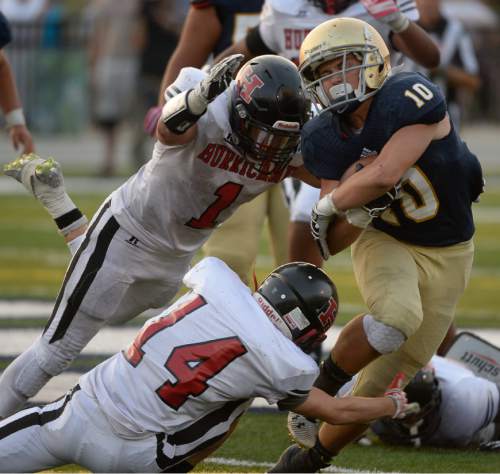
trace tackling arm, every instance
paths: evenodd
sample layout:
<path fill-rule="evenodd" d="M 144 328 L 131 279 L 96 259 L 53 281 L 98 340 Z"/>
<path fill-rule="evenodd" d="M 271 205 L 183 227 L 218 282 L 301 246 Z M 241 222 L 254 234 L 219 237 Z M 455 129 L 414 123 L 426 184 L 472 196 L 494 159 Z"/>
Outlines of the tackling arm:
<path fill-rule="evenodd" d="M 387 397 L 368 398 L 364 397 L 351 397 L 337 398 L 330 396 L 323 391 L 313 387 L 306 401 L 294 409 L 294 412 L 299 413 L 304 416 L 321 420 L 331 424 L 367 423 L 380 417 L 388 416 L 393 417 L 396 412 L 396 405 L 391 398 Z"/>
<path fill-rule="evenodd" d="M 186 144 L 193 140 L 197 131 L 195 125 L 198 120 L 206 111 L 209 103 L 226 90 L 230 83 L 234 73 L 238 68 L 242 59 L 242 55 L 233 55 L 214 65 L 206 77 L 199 82 L 195 87 L 178 94 L 166 102 L 162 110 L 161 116 L 157 126 L 157 132 L 158 138 L 163 144 L 173 146 Z"/>

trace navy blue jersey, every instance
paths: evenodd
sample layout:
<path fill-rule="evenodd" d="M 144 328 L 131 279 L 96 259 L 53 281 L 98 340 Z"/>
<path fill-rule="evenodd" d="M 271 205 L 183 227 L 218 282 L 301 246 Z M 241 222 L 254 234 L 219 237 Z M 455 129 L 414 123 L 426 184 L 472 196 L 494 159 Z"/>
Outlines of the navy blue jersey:
<path fill-rule="evenodd" d="M 7 20 L 5 16 L 0 12 L 0 49 L 4 48 L 11 40 L 11 33 L 9 25 Z"/>
<path fill-rule="evenodd" d="M 417 245 L 430 246 L 444 246 L 466 241 L 472 237 L 474 229 L 471 207 L 472 200 L 476 199 L 482 188 L 482 174 L 479 162 L 453 128 L 449 135 L 441 140 L 433 141 L 413 166 L 402 176 L 403 189 L 402 198 L 393 203 L 390 210 L 372 223 L 375 227 L 398 239 Z M 310 120 L 303 129 L 301 145 L 306 168 L 318 178 L 339 180 L 348 167 L 369 151 L 379 153 L 395 132 L 403 127 L 414 124 L 430 124 L 438 122 L 444 118 L 446 113 L 446 103 L 438 87 L 423 76 L 416 73 L 402 73 L 391 76 L 374 97 L 363 130 L 358 134 L 345 133 L 341 128 L 338 115 L 326 112 Z"/>
<path fill-rule="evenodd" d="M 264 2 L 263 0 L 191 0 L 191 5 L 195 8 L 205 8 L 213 6 L 216 10 L 217 14 L 222 26 L 222 33 L 212 53 L 216 56 L 223 51 L 233 43 L 245 36 L 248 29 L 258 23 L 259 14 Z"/>

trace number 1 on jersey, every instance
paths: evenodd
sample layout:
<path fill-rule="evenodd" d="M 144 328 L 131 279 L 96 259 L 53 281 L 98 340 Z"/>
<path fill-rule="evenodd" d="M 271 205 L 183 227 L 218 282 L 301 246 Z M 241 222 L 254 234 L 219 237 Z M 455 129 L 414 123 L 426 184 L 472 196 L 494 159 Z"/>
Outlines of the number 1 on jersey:
<path fill-rule="evenodd" d="M 198 229 L 214 228 L 217 223 L 216 221 L 221 212 L 230 206 L 236 199 L 240 193 L 244 185 L 232 182 L 227 182 L 217 189 L 214 194 L 219 197 L 203 212 L 199 218 L 191 218 L 185 225 Z"/>

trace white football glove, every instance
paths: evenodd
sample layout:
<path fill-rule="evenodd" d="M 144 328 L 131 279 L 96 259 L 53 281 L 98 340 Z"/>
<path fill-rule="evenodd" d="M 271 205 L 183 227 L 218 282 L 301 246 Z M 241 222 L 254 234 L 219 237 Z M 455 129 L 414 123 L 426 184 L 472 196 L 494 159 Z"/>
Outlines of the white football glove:
<path fill-rule="evenodd" d="M 293 412 L 288 412 L 287 425 L 289 434 L 293 440 L 303 448 L 311 448 L 315 445 L 319 429 L 319 423 L 315 420 Z"/>
<path fill-rule="evenodd" d="M 393 188 L 385 193 L 381 196 L 358 208 L 350 209 L 345 212 L 346 219 L 351 225 L 365 229 L 371 222 L 375 218 L 380 216 L 384 211 L 390 207 L 393 201 L 399 199 L 401 195 L 401 182 L 399 181 Z"/>
<path fill-rule="evenodd" d="M 401 12 L 395 0 L 359 0 L 363 5 L 369 14 L 377 20 L 388 25 L 394 33 L 400 33 L 404 31 L 409 27 L 410 23 L 409 19 Z"/>
<path fill-rule="evenodd" d="M 343 213 L 337 209 L 332 199 L 334 191 L 322 197 L 315 205 L 312 211 L 310 225 L 312 235 L 315 241 L 318 246 L 323 259 L 326 260 L 329 258 L 330 254 L 327 242 L 327 236 L 329 224 L 335 215 L 343 215 Z"/>
<path fill-rule="evenodd" d="M 219 62 L 212 66 L 207 76 L 202 80 L 198 84 L 194 89 L 192 96 L 188 99 L 191 103 L 194 100 L 200 100 L 205 107 L 219 95 L 225 91 L 232 81 L 234 73 L 237 71 L 244 58 L 243 54 L 235 54 L 225 58 Z M 190 103 L 190 107 L 194 105 Z"/>

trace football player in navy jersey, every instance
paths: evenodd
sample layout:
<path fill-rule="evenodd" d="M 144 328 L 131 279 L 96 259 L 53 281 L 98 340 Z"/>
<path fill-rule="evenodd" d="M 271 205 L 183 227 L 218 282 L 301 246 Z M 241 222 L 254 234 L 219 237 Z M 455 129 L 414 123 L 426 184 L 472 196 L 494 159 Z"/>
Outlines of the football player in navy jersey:
<path fill-rule="evenodd" d="M 302 151 L 307 169 L 322 180 L 322 197 L 313 210 L 311 228 L 325 258 L 351 242 L 353 266 L 358 285 L 368 310 L 345 326 L 329 357 L 322 364 L 316 386 L 332 394 L 361 369 L 352 394 L 377 397 L 396 372 L 404 372 L 405 384 L 431 359 L 452 321 L 457 303 L 467 284 L 472 264 L 474 249 L 472 239 L 474 231 L 471 204 L 482 191 L 483 180 L 479 162 L 456 133 L 448 117 L 445 101 L 438 87 L 419 74 L 411 73 L 391 74 L 389 51 L 377 31 L 362 20 L 339 18 L 324 23 L 312 30 L 303 42 L 300 58 L 300 70 L 307 88 L 322 111 L 305 125 L 302 135 Z M 323 424 L 314 447 L 302 451 L 296 444 L 287 449 L 271 472 L 313 472 L 329 464 L 329 459 L 366 429 L 363 425 L 335 426 Z M 372 162 L 340 181 L 347 169 L 365 155 L 377 156 Z M 394 186 L 400 186 L 400 196 L 394 192 Z"/>

